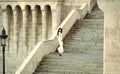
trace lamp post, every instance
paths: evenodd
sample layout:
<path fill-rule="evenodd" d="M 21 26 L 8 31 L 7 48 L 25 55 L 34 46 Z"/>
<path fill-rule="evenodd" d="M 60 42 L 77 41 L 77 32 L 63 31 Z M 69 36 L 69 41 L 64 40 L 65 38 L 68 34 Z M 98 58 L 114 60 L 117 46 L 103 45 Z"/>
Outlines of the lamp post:
<path fill-rule="evenodd" d="M 7 39 L 8 35 L 6 35 L 6 32 L 4 28 L 2 30 L 2 34 L 0 35 L 1 41 L 2 50 L 3 54 L 3 74 L 5 74 L 5 53 L 6 41 L 6 37 Z"/>

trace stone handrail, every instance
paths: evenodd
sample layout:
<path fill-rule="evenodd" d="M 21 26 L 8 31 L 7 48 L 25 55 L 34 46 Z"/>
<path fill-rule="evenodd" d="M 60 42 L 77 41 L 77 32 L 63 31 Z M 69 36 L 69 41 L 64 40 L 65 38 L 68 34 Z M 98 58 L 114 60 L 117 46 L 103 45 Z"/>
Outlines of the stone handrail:
<path fill-rule="evenodd" d="M 42 59 L 44 55 L 51 53 L 49 52 L 54 52 L 56 49 L 58 45 L 58 40 L 57 42 L 56 34 L 55 34 L 53 39 L 51 40 L 46 41 L 42 42 L 38 42 L 37 44 L 28 56 L 23 63 L 16 72 L 15 74 L 31 74 L 35 71 L 34 70 Z M 66 18 L 58 28 L 62 28 L 63 30 L 63 37 L 65 37 L 65 36 L 77 20 L 84 17 L 87 12 L 87 3 L 85 3 L 81 8 L 76 10 L 77 9 L 74 9 L 70 12 Z M 56 31 L 57 33 L 57 30 Z"/>
<path fill-rule="evenodd" d="M 61 24 L 58 28 L 62 28 L 63 30 L 63 39 L 65 36 L 74 24 L 78 19 L 83 19 L 87 12 L 88 7 L 86 6 L 88 6 L 87 3 L 85 3 L 78 9 L 73 9 L 63 22 Z M 56 32 L 57 32 L 57 31 L 56 30 Z"/>
<path fill-rule="evenodd" d="M 38 42 L 27 58 L 25 60 L 23 63 L 16 72 L 15 74 L 31 74 L 35 71 L 34 70 L 37 66 L 43 57 L 45 55 L 51 52 L 55 52 L 54 51 L 58 45 L 56 37 L 55 39 L 47 41 L 42 42 Z"/>

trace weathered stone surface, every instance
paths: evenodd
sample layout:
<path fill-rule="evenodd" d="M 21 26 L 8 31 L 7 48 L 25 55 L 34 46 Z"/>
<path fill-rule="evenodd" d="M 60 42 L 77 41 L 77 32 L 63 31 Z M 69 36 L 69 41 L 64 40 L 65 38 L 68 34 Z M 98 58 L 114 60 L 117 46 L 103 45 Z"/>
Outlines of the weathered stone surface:
<path fill-rule="evenodd" d="M 98 0 L 98 3 L 101 9 L 103 10 L 104 14 L 104 31 L 105 29 L 104 34 L 105 32 L 104 36 L 105 34 L 104 39 L 104 53 L 105 51 L 104 56 L 104 64 L 105 62 L 104 67 L 104 74 L 119 74 L 120 72 L 120 60 L 118 60 L 120 57 L 120 49 L 119 51 L 120 47 L 120 34 L 119 36 L 120 30 L 120 22 L 119 24 L 120 18 L 119 20 L 120 16 L 119 18 L 120 15 L 119 10 L 120 12 L 119 8 L 120 10 L 120 0 Z"/>
<path fill-rule="evenodd" d="M 9 1 L 5 1 L 7 2 L 0 2 L 0 32 L 2 27 L 4 26 L 6 30 L 8 35 L 6 51 L 6 73 L 14 74 L 15 72 L 19 67 L 34 47 L 36 43 L 43 40 L 42 33 L 44 32 L 50 35 L 47 38 L 48 39 L 49 39 L 52 31 L 52 14 L 54 15 L 52 12 L 52 6 L 56 5 L 56 4 L 49 2 L 45 2 L 45 7 L 44 4 L 42 9 L 41 5 L 42 7 L 42 2 L 40 2 L 41 4 L 40 4 L 41 6 L 37 5 L 36 3 L 38 2 L 29 2 L 29 3 L 24 1 L 23 3 L 19 2 Z M 45 26 L 41 24 L 44 22 L 42 21 L 44 21 L 47 28 L 50 27 L 49 30 L 50 31 L 46 31 L 49 29 L 43 28 Z M 43 14 L 44 11 L 46 15 L 47 13 L 47 17 L 40 14 Z M 35 38 L 34 36 L 33 30 L 34 30 L 35 30 L 36 36 Z M 57 18 L 53 20 L 53 22 L 56 24 L 54 21 L 56 21 L 57 23 Z M 42 17 L 46 19 L 47 20 L 42 20 Z M 33 39 L 36 39 L 36 41 L 35 43 Z M 3 66 L 1 62 L 0 64 L 0 66 Z M 45 29 L 45 31 L 41 31 L 43 30 L 41 29 Z M 2 58 L 1 60 L 0 58 L 0 63 L 1 61 L 2 63 Z M 26 3 L 30 5 L 23 4 Z M 1 55 L 0 55 L 1 58 L 3 56 Z M 55 12 L 56 12 L 54 8 L 53 8 Z M 0 72 L 0 74 L 2 74 L 2 72 Z M 53 18 L 57 16 L 55 15 L 55 16 Z M 0 54 L 2 53 L 1 51 Z M 35 10 L 35 14 L 34 12 Z M 48 14 L 49 12 L 49 16 Z M 35 28 L 34 26 L 35 24 Z M 56 26 L 55 24 L 54 26 Z M 33 29 L 34 27 L 35 29 Z M 2 71 L 2 67 L 1 68 Z M 49 4 L 51 5 L 48 5 Z M 34 5 L 36 6 L 33 6 Z"/>
<path fill-rule="evenodd" d="M 65 38 L 64 41 L 64 48 L 65 52 L 61 57 L 57 54 L 59 53 L 53 53 L 46 55 L 40 63 L 40 64 L 37 68 L 33 74 L 40 74 L 44 73 L 49 74 L 53 73 L 54 74 L 87 74 L 102 74 L 103 72 L 103 18 L 99 18 L 94 16 L 94 13 L 92 13 L 93 15 L 93 19 L 91 15 L 91 17 L 92 21 L 89 21 L 88 17 L 87 19 L 87 15 L 83 20 L 83 22 L 80 21 L 80 20 L 76 22 Z M 104 15 L 102 13 L 98 16 L 100 16 Z M 100 28 L 96 28 L 97 25 Z M 102 19 L 101 20 L 101 21 L 98 20 Z M 85 32 L 86 33 L 84 33 L 81 32 Z M 82 34 L 81 34 L 79 33 L 83 33 Z M 97 34 L 99 33 L 100 35 Z M 85 41 L 82 41 L 83 40 Z"/>

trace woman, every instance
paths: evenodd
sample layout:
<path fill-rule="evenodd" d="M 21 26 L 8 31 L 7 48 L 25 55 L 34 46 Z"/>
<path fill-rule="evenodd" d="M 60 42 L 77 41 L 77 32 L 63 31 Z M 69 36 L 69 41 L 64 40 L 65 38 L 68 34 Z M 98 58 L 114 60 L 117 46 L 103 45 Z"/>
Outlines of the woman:
<path fill-rule="evenodd" d="M 61 28 L 59 28 L 57 33 L 58 43 L 59 41 L 59 46 L 57 50 L 60 56 L 62 56 L 62 54 L 64 51 L 63 46 L 63 42 L 62 35 L 63 29 Z"/>

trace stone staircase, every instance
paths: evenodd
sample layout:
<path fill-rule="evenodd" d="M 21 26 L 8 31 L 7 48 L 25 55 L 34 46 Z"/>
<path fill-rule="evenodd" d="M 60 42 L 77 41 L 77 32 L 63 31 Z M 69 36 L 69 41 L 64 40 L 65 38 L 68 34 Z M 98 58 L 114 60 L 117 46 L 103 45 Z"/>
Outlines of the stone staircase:
<path fill-rule="evenodd" d="M 36 71 L 32 74 L 103 74 L 103 21 L 103 14 L 100 10 L 97 5 L 96 5 L 91 13 L 86 15 L 86 17 L 82 20 L 80 20 L 76 21 L 76 22 L 72 28 L 64 39 L 64 49 L 65 51 L 62 56 L 59 56 L 58 53 L 55 52 L 47 55 L 43 57 L 43 59 L 35 70 Z"/>

